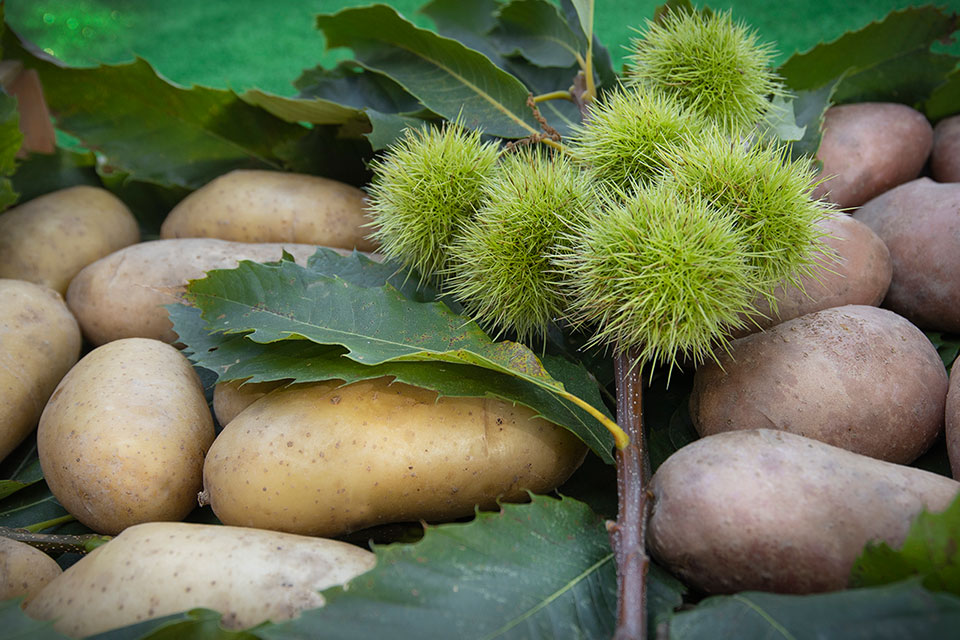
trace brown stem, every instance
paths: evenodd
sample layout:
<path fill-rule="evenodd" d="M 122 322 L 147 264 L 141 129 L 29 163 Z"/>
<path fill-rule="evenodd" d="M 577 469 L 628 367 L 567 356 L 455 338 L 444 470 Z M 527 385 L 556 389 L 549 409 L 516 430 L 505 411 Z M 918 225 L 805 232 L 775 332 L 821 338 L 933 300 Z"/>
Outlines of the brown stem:
<path fill-rule="evenodd" d="M 608 525 L 617 565 L 618 595 L 618 618 L 614 640 L 645 640 L 647 636 L 646 611 L 646 575 L 649 563 L 645 550 L 645 538 L 648 506 L 647 483 L 649 472 L 645 457 L 642 410 L 642 383 L 639 366 L 632 366 L 637 360 L 635 350 L 629 350 L 616 357 L 615 368 L 617 387 L 617 421 L 631 439 L 629 445 L 617 451 L 618 520 Z"/>

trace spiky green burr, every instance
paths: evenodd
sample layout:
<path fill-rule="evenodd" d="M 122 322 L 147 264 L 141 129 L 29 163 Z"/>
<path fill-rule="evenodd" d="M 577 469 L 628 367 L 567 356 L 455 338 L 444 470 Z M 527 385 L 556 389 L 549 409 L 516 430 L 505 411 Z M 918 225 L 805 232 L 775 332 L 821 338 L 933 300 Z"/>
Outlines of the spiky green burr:
<path fill-rule="evenodd" d="M 611 346 L 617 353 L 636 348 L 642 362 L 675 364 L 684 356 L 698 363 L 711 356 L 714 345 L 723 343 L 727 329 L 743 325 L 738 315 L 749 309 L 757 290 L 757 279 L 733 217 L 694 195 L 683 196 L 668 181 L 635 190 L 629 197 L 576 228 L 570 249 L 554 258 L 566 273 L 571 301 L 570 314 L 576 323 L 597 326 L 591 343 Z"/>
<path fill-rule="evenodd" d="M 562 290 L 548 254 L 553 253 L 562 232 L 579 223 L 596 207 L 597 198 L 593 184 L 563 155 L 541 148 L 525 148 L 502 159 L 495 174 L 484 187 L 484 203 L 473 220 L 466 224 L 456 236 L 449 250 L 453 257 L 446 282 L 451 293 L 462 302 L 467 313 L 485 327 L 500 332 L 512 329 L 522 340 L 544 333 L 549 322 L 563 314 L 565 303 Z"/>
<path fill-rule="evenodd" d="M 781 80 L 770 68 L 774 54 L 772 45 L 760 43 L 755 32 L 742 23 L 734 22 L 729 11 L 709 14 L 679 11 L 667 13 L 659 23 L 648 21 L 643 36 L 632 41 L 626 72 L 628 84 L 647 87 L 675 97 L 684 105 L 729 131 L 752 127 L 766 114 L 770 106 L 768 96 L 784 92 Z"/>
<path fill-rule="evenodd" d="M 687 143 L 702 125 L 698 118 L 670 96 L 640 87 L 632 89 L 619 88 L 607 94 L 602 101 L 592 106 L 586 121 L 575 128 L 571 149 L 592 180 L 624 192 L 635 184 L 643 184 L 658 178 L 664 166 L 663 155 L 666 150 Z"/>
<path fill-rule="evenodd" d="M 402 138 L 390 148 L 385 156 L 372 164 L 374 176 L 369 192 L 369 210 L 376 230 L 370 236 L 380 244 L 381 253 L 415 268 L 425 278 L 441 273 L 447 264 L 447 247 L 455 231 L 472 217 L 482 202 L 484 185 L 492 178 L 499 152 L 495 144 L 482 142 L 479 132 L 465 130 L 454 121 L 443 128 L 408 129 Z"/>

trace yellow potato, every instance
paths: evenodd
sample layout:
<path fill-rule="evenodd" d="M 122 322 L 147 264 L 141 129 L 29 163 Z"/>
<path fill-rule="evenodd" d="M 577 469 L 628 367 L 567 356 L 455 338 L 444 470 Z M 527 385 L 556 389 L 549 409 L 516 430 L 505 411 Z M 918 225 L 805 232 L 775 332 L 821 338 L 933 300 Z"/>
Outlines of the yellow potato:
<path fill-rule="evenodd" d="M 199 380 L 188 360 L 173 347 L 159 341 L 133 338 L 111 342 L 90 352 L 65 376 L 45 408 L 38 429 L 38 453 L 44 476 L 52 493 L 73 516 L 97 532 L 113 534 L 135 524 L 151 521 L 183 519 L 195 506 L 196 493 L 200 490 L 203 459 L 214 437 L 213 421 Z"/>
<path fill-rule="evenodd" d="M 219 177 L 187 197 L 170 212 L 161 228 L 161 238 L 205 237 L 244 242 L 280 242 L 313 244 L 348 249 L 373 250 L 376 246 L 364 237 L 370 232 L 363 226 L 371 221 L 367 214 L 364 193 L 355 187 L 329 179 L 308 175 L 262 170 L 236 170 Z"/>
<path fill-rule="evenodd" d="M 579 466 L 587 449 L 571 432 L 535 417 L 532 410 L 490 398 L 437 398 L 437 393 L 382 378 L 339 387 L 337 382 L 297 385 L 273 391 L 249 406 L 229 423 L 210 449 L 204 467 L 204 498 L 223 523 L 266 528 L 313 535 L 335 536 L 376 524 L 416 520 L 444 520 L 472 514 L 476 505 L 495 509 L 498 497 L 506 501 L 525 500 L 528 490 L 539 493 L 553 490 Z"/>
<path fill-rule="evenodd" d="M 122 201 L 105 189 L 89 186 L 75 186 L 41 196 L 7 211 L 0 216 L 0 277 L 27 280 L 53 289 L 63 295 L 73 277 L 85 266 L 115 251 L 139 241 L 140 235 L 137 221 Z"/>
<path fill-rule="evenodd" d="M 62 573 L 58 563 L 45 553 L 27 544 L 4 537 L 0 537 L 0 601 L 18 597 L 25 596 L 28 601 L 47 584 Z"/>
<path fill-rule="evenodd" d="M 68 305 L 76 317 L 86 338 L 96 346 L 114 340 L 133 337 L 151 338 L 174 344 L 177 338 L 164 305 L 178 302 L 180 294 L 189 280 L 201 278 L 210 270 L 235 268 L 240 260 L 263 262 L 279 260 L 284 249 L 302 264 L 318 249 L 314 245 L 240 243 L 214 239 L 197 238 L 144 242 L 114 253 L 86 267 L 72 282 L 66 297 Z"/>
<path fill-rule="evenodd" d="M 959 482 L 930 472 L 880 461 L 786 432 L 762 429 L 724 433 L 703 438 L 680 449 L 662 464 L 652 479 L 653 504 L 649 524 L 648 548 L 655 559 L 688 584 L 709 593 L 732 593 L 751 590 L 797 593 L 845 589 L 853 563 L 868 541 L 882 541 L 896 548 L 904 540 L 913 518 L 924 508 L 938 512 L 948 507 L 960 490 Z"/>
<path fill-rule="evenodd" d="M 214 413 L 220 425 L 225 426 L 235 417 L 248 406 L 271 391 L 287 383 L 287 381 L 272 381 L 257 383 L 245 383 L 235 380 L 217 384 L 214 389 L 213 402 Z"/>
<path fill-rule="evenodd" d="M 36 426 L 46 402 L 62 378 L 78 360 L 81 348 L 80 329 L 60 295 L 51 289 L 25 281 L 0 279 L 0 391 L 0 459 L 5 458 Z"/>
<path fill-rule="evenodd" d="M 40 620 L 54 620 L 53 628 L 74 637 L 85 637 L 115 628 L 199 607 L 214 609 L 223 614 L 222 625 L 229 629 L 246 628 L 268 620 L 279 621 L 293 618 L 303 610 L 323 606 L 324 598 L 317 592 L 344 583 L 373 567 L 376 559 L 371 552 L 342 542 L 246 528 L 182 523 L 151 523 L 133 526 L 77 562 L 39 593 L 26 609 L 27 614 Z"/>

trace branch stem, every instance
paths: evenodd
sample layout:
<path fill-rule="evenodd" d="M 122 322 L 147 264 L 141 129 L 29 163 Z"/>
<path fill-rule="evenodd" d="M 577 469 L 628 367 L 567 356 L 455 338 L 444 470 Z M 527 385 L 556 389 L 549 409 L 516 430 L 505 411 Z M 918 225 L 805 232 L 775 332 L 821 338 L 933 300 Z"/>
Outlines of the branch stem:
<path fill-rule="evenodd" d="M 630 444 L 616 452 L 618 495 L 618 520 L 608 525 L 612 545 L 617 563 L 618 603 L 617 628 L 613 640 L 645 640 L 647 636 L 646 607 L 646 575 L 649 564 L 645 549 L 646 527 L 649 501 L 647 488 L 649 472 L 643 428 L 642 405 L 642 382 L 640 368 L 633 365 L 637 360 L 637 353 L 633 349 L 616 356 L 615 367 L 617 386 L 617 422 L 625 429 Z"/>
<path fill-rule="evenodd" d="M 551 100 L 559 99 L 572 100 L 572 96 L 569 90 L 560 90 L 534 96 L 534 102 L 539 103 Z"/>

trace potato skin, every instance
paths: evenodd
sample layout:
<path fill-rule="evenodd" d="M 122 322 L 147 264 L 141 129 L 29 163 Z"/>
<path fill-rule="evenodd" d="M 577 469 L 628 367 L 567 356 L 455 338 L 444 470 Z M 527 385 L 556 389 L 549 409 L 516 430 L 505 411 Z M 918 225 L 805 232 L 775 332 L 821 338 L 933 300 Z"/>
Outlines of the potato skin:
<path fill-rule="evenodd" d="M 933 142 L 932 127 L 921 113 L 905 105 L 892 103 L 864 102 L 830 107 L 825 114 L 822 141 L 816 157 L 824 163 L 819 179 L 831 178 L 815 188 L 814 197 L 823 197 L 842 208 L 857 207 L 880 194 L 919 175 L 930 153 Z"/>
<path fill-rule="evenodd" d="M 924 177 L 899 186 L 868 202 L 855 213 L 855 217 L 871 228 L 888 246 L 893 264 L 893 278 L 883 305 L 905 317 L 923 329 L 960 333 L 960 220 L 960 183 L 941 184 Z"/>
<path fill-rule="evenodd" d="M 817 252 L 815 259 L 818 268 L 815 276 L 801 277 L 801 287 L 790 285 L 780 285 L 772 292 L 777 302 L 777 313 L 773 312 L 766 297 L 758 297 L 753 303 L 757 313 L 746 317 L 747 326 L 732 333 L 734 337 L 740 337 L 816 311 L 850 304 L 874 306 L 880 305 L 890 285 L 893 269 L 889 251 L 884 243 L 869 227 L 848 215 L 836 212 L 817 224 L 824 234 L 823 241 L 831 253 Z"/>
<path fill-rule="evenodd" d="M 79 326 L 58 293 L 48 288 L 22 280 L 0 279 L 0 358 L 0 459 L 5 458 L 36 426 L 45 404 L 61 379 L 79 359 L 82 343 Z"/>
<path fill-rule="evenodd" d="M 52 493 L 74 517 L 100 533 L 115 534 L 132 525 L 149 521 L 182 519 L 196 506 L 195 497 L 201 486 L 203 458 L 214 438 L 213 421 L 199 380 L 188 360 L 174 348 L 159 341 L 135 338 L 111 342 L 90 352 L 64 377 L 45 408 L 38 429 L 38 453 L 44 476 Z"/>
<path fill-rule="evenodd" d="M 118 251 L 88 266 L 77 275 L 67 292 L 67 303 L 79 322 L 84 335 L 93 345 L 101 345 L 113 340 L 134 337 L 151 338 L 173 344 L 178 339 L 163 305 L 179 302 L 179 293 L 190 279 L 202 278 L 209 270 L 235 268 L 241 259 L 265 262 L 279 260 L 284 249 L 302 264 L 317 251 L 314 245 L 240 243 L 214 239 L 197 238 L 144 242 Z"/>
<path fill-rule="evenodd" d="M 960 368 L 955 361 L 951 370 L 950 380 L 945 410 L 945 425 L 946 441 L 952 474 L 955 479 L 960 478 Z"/>
<path fill-rule="evenodd" d="M 281 242 L 311 244 L 368 251 L 374 250 L 375 245 L 364 237 L 369 233 L 364 226 L 371 221 L 365 209 L 365 194 L 357 188 L 337 181 L 309 175 L 263 170 L 235 170 L 217 178 L 183 200 L 168 215 L 161 228 L 161 238 L 205 237 L 244 242 Z"/>
<path fill-rule="evenodd" d="M 41 196 L 0 214 L 0 278 L 22 279 L 51 288 L 64 295 L 71 280 L 85 266 L 115 251 L 139 241 L 140 235 L 137 221 L 122 201 L 105 189 L 84 185 L 64 189 Z"/>
<path fill-rule="evenodd" d="M 219 424 L 225 426 L 248 406 L 274 389 L 289 383 L 289 381 L 269 381 L 257 383 L 244 383 L 238 380 L 234 380 L 217 384 L 214 389 L 213 400 L 213 410 Z"/>
<path fill-rule="evenodd" d="M 47 584 L 60 575 L 62 571 L 56 561 L 45 553 L 25 543 L 0 536 L 0 600 L 4 600 L 24 596 L 28 602 Z"/>
<path fill-rule="evenodd" d="M 851 566 L 869 540 L 879 540 L 897 547 L 907 534 L 912 519 L 923 507 L 936 512 L 947 508 L 960 489 L 960 483 L 940 475 L 869 458 L 793 434 L 771 430 L 749 430 L 708 436 L 680 449 L 663 463 L 652 478 L 653 505 L 650 518 L 648 545 L 653 557 L 685 582 L 709 593 L 732 593 L 750 589 L 786 593 L 812 593 L 846 588 Z"/>
<path fill-rule="evenodd" d="M 894 312 L 869 306 L 850 305 L 808 314 L 760 333 L 732 341 L 729 354 L 719 354 L 719 364 L 709 361 L 696 371 L 690 402 L 691 419 L 701 436 L 733 430 L 765 428 L 781 429 L 875 458 L 906 465 L 927 450 L 941 432 L 948 377 L 936 350 L 923 333 Z"/>
<path fill-rule="evenodd" d="M 472 514 L 476 504 L 491 510 L 498 500 L 522 501 L 529 491 L 544 493 L 561 484 L 581 463 L 587 449 L 571 432 L 536 417 L 531 409 L 488 398 L 437 398 L 437 393 L 382 378 L 339 387 L 337 382 L 295 385 L 274 391 L 252 404 L 226 426 L 209 451 L 204 468 L 205 496 L 224 524 L 260 527 L 312 535 L 335 536 L 377 524 L 423 519 L 431 522 Z"/>
<path fill-rule="evenodd" d="M 934 138 L 930 161 L 930 170 L 932 178 L 939 182 L 960 182 L 960 114 L 940 121 L 934 129 Z"/>
<path fill-rule="evenodd" d="M 318 591 L 343 583 L 372 568 L 376 561 L 372 552 L 341 542 L 260 530 L 224 526 L 166 522 L 142 524 L 130 528 L 81 559 L 47 587 L 26 607 L 26 614 L 41 620 L 54 620 L 54 628 L 73 637 L 84 637 L 114 628 L 199 607 L 215 609 L 223 614 L 221 625 L 228 629 L 246 628 L 268 620 L 280 621 L 295 617 L 301 610 L 323 606 L 324 600 Z"/>

